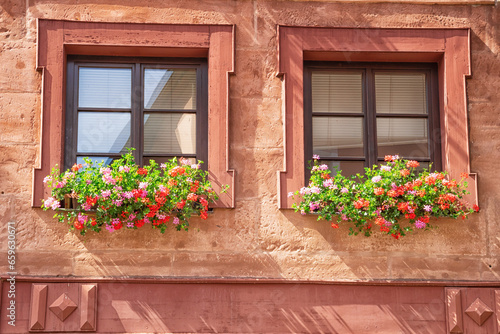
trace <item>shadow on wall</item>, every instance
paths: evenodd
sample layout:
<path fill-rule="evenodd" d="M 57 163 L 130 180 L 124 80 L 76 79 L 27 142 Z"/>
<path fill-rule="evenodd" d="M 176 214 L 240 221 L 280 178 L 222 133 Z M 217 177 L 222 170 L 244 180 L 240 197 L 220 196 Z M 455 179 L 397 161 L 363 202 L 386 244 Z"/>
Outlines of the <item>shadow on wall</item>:
<path fill-rule="evenodd" d="M 118 319 L 122 332 L 141 332 L 145 330 L 157 332 L 172 332 L 265 333 L 394 333 L 415 331 L 420 332 L 425 326 L 426 332 L 445 332 L 445 320 L 444 293 L 442 288 L 421 288 L 417 290 L 409 287 L 378 287 L 375 294 L 372 286 L 342 286 L 302 284 L 165 284 L 152 289 L 144 295 L 144 289 L 133 288 L 128 283 L 104 285 L 99 293 L 105 297 L 100 308 L 101 325 L 112 319 Z"/>

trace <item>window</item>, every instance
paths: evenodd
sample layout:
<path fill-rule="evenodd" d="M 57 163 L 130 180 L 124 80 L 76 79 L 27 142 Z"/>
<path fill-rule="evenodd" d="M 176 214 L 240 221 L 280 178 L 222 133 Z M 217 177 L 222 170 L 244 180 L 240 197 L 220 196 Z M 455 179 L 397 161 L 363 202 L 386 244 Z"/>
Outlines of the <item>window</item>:
<path fill-rule="evenodd" d="M 94 107 L 84 106 L 81 112 L 92 112 L 84 108 L 94 108 L 93 112 L 130 114 L 130 142 L 144 140 L 137 132 L 146 130 L 140 118 L 146 115 L 148 122 L 167 115 L 174 119 L 177 111 L 189 118 L 195 113 L 197 125 L 203 122 L 198 116 L 201 111 L 198 107 L 199 101 L 206 101 L 206 123 L 196 130 L 196 158 L 204 161 L 214 190 L 220 193 L 222 185 L 230 185 L 229 191 L 221 194 L 216 206 L 222 208 L 233 208 L 235 203 L 234 196 L 234 170 L 229 168 L 228 122 L 229 106 L 229 79 L 234 69 L 234 25 L 210 25 L 83 22 L 39 19 L 37 23 L 37 69 L 42 73 L 40 142 L 38 165 L 34 167 L 32 206 L 40 206 L 42 200 L 49 195 L 42 181 L 54 165 L 64 166 L 67 155 L 77 160 L 77 154 L 101 156 L 111 158 L 121 154 L 108 151 L 120 151 L 115 147 L 106 149 L 99 147 L 88 148 L 81 152 L 76 151 L 78 140 L 78 117 L 70 118 L 76 123 L 69 126 L 77 132 L 69 136 L 73 144 L 66 146 L 66 98 L 78 96 L 75 74 L 70 81 L 67 64 L 73 60 L 75 66 L 88 62 L 91 68 L 107 67 L 114 68 L 138 68 L 152 65 L 153 69 L 192 68 L 207 72 L 204 80 L 196 82 L 196 112 L 192 109 L 176 110 L 177 106 L 161 106 L 140 104 L 140 99 L 135 96 L 139 91 L 131 90 L 131 105 L 129 109 L 118 106 Z M 163 144 L 161 150 L 143 144 L 144 150 L 136 156 L 139 164 L 143 158 L 173 155 L 183 151 L 179 148 L 167 152 Z M 139 72 L 132 70 L 131 86 L 141 81 Z M 199 150 L 198 141 L 206 137 L 206 143 Z M 67 83 L 73 83 L 73 93 L 68 93 Z M 73 104 L 73 115 L 80 113 Z M 208 87 L 200 90 L 199 84 Z M 207 130 L 207 135 L 199 134 Z M 97 66 L 101 62 L 106 64 Z"/>
<path fill-rule="evenodd" d="M 476 175 L 471 173 L 468 134 L 466 89 L 465 78 L 470 75 L 470 29 L 386 28 L 351 28 L 278 26 L 278 74 L 283 80 L 284 163 L 278 177 L 278 208 L 291 208 L 295 200 L 286 195 L 303 187 L 306 179 L 305 156 L 309 160 L 312 156 L 304 151 L 309 147 L 312 152 L 312 143 L 306 143 L 305 131 L 308 125 L 304 123 L 307 110 L 308 97 L 305 93 L 305 72 L 309 69 L 303 65 L 309 62 L 320 62 L 352 64 L 369 63 L 404 64 L 401 70 L 411 69 L 414 64 L 434 64 L 437 79 L 426 83 L 426 93 L 433 93 L 432 101 L 426 95 L 428 116 L 427 124 L 439 119 L 439 130 L 435 135 L 430 124 L 428 129 L 430 154 L 425 158 L 437 162 L 441 157 L 441 170 L 448 172 L 451 178 L 460 178 L 460 173 L 465 172 L 470 174 L 468 190 L 472 193 L 466 199 L 471 203 L 477 203 Z M 369 163 L 381 157 L 383 152 L 375 152 L 380 148 L 375 143 L 377 126 L 383 129 L 383 125 L 376 125 L 379 118 L 386 121 L 395 115 L 379 115 L 367 112 L 374 97 L 373 80 L 370 81 L 369 68 L 357 68 L 366 75 L 361 80 L 368 81 L 362 88 L 364 103 L 363 117 L 368 117 L 361 122 L 371 126 L 363 130 L 363 139 L 357 139 L 357 145 L 363 144 L 363 159 Z M 394 136 L 386 135 L 380 142 L 390 143 L 393 139 L 398 146 L 403 140 L 402 135 Z M 398 120 L 420 118 L 421 115 L 411 116 L 407 115 Z M 441 149 L 432 148 L 435 140 L 440 143 Z M 354 119 L 360 117 L 347 114 L 341 117 Z M 340 161 L 332 152 L 331 157 L 338 165 Z M 375 138 L 368 142 L 364 133 Z M 433 89 L 433 81 L 437 81 L 437 89 Z M 373 148 L 370 152 L 366 153 L 370 144 Z M 373 118 L 372 124 L 367 122 L 369 117 Z M 336 117 L 331 114 L 323 117 Z M 440 98 L 433 98 L 437 93 Z M 347 160 L 352 157 L 344 156 Z"/>
<path fill-rule="evenodd" d="M 101 58 L 97 60 L 78 57 L 71 57 L 68 62 L 66 126 L 65 144 L 66 148 L 65 165 L 68 169 L 73 163 L 83 163 L 83 157 L 88 156 L 95 161 L 109 163 L 132 147 L 138 164 L 145 165 L 152 159 L 159 163 L 168 160 L 175 156 L 204 161 L 206 168 L 207 158 L 207 68 L 205 59 L 190 63 L 166 62 L 156 59 Z"/>
<path fill-rule="evenodd" d="M 331 169 L 336 168 L 343 171 L 344 175 L 363 173 L 365 168 L 384 161 L 384 156 L 398 154 L 402 157 L 419 161 L 422 167 L 432 163 L 434 169 L 440 169 L 439 120 L 437 96 L 437 68 L 431 64 L 369 64 L 337 63 L 321 64 L 306 61 L 304 75 L 304 94 L 305 162 L 310 161 L 313 154 L 320 156 L 322 163 L 328 164 Z"/>

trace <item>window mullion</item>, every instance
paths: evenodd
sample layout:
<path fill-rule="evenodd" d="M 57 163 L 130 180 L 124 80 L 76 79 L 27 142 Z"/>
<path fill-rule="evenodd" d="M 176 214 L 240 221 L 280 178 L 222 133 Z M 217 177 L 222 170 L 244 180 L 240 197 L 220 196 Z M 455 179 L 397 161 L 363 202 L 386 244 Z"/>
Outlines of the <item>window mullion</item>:
<path fill-rule="evenodd" d="M 73 163 L 76 162 L 76 156 L 77 148 L 76 150 L 78 124 L 77 119 L 78 115 L 76 102 L 77 100 L 77 83 L 78 77 L 76 74 L 77 67 L 73 61 L 69 61 L 67 65 L 68 66 L 67 79 L 67 88 L 66 114 L 65 139 L 66 143 L 71 143 L 71 145 L 65 144 L 65 155 L 64 168 L 66 169 L 70 168 Z"/>
<path fill-rule="evenodd" d="M 365 156 L 367 157 L 366 166 L 369 167 L 377 163 L 377 148 L 376 125 L 375 95 L 375 86 L 373 70 L 371 68 L 367 68 L 365 72 L 364 99 L 366 106 L 364 111 L 365 113 L 366 138 L 365 141 Z"/>
<path fill-rule="evenodd" d="M 138 63 L 133 64 L 132 91 L 132 104 L 131 117 L 132 121 L 131 128 L 132 135 L 131 146 L 135 148 L 135 160 L 137 165 L 142 165 L 143 147 L 143 110 L 142 105 L 143 93 L 142 70 L 142 66 Z"/>

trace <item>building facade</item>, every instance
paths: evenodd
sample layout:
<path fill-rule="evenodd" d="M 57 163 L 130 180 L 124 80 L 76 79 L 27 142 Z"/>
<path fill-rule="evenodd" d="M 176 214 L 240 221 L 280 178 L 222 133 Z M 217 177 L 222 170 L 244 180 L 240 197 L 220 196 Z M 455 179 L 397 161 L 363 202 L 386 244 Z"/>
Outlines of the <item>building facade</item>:
<path fill-rule="evenodd" d="M 500 230 L 497 219 L 500 184 L 495 167 L 500 154 L 500 10 L 496 0 L 415 1 L 395 0 L 280 1 L 276 0 L 151 1 L 3 1 L 0 5 L 0 149 L 0 241 L 1 291 L 0 332 L 197 333 L 500 333 Z M 138 119 L 136 133 L 156 133 L 152 139 L 169 144 L 148 146 L 147 138 L 128 134 L 120 145 L 132 145 L 127 138 L 141 147 L 141 159 L 171 154 L 157 152 L 166 146 L 193 157 L 203 157 L 215 190 L 230 185 L 206 220 L 191 218 L 189 231 L 176 231 L 173 225 L 163 234 L 146 226 L 139 229 L 78 235 L 39 207 L 48 194 L 42 181 L 54 165 L 69 165 L 85 154 L 96 156 L 120 142 L 111 130 L 135 115 L 148 115 L 154 122 Z M 434 162 L 453 177 L 469 173 L 469 202 L 481 208 L 465 220 L 433 219 L 434 228 L 397 239 L 377 232 L 370 237 L 350 236 L 347 224 L 335 229 L 314 215 L 303 215 L 291 209 L 294 200 L 287 195 L 306 185 L 308 154 L 331 149 L 332 143 L 336 152 L 326 162 L 354 172 L 389 152 L 412 155 L 423 164 Z M 167 108 L 156 90 L 147 88 L 148 69 L 152 79 L 167 68 L 195 89 L 191 95 L 174 87 L 169 94 L 178 100 Z M 182 119 L 181 135 L 161 137 L 169 123 L 158 114 L 166 109 Z M 126 81 L 138 102 L 127 105 L 108 98 Z M 386 97 L 385 114 L 370 113 L 369 108 Z M 340 90 L 342 112 L 329 100 Z M 420 87 L 421 95 L 406 92 L 409 87 Z M 88 132 L 88 139 L 69 134 Z M 201 76 L 188 76 L 193 67 Z M 79 147 L 86 140 L 98 144 Z M 199 123 L 188 123 L 195 113 Z M 385 80 L 400 82 L 386 87 Z M 92 68 L 88 73 L 73 69 Z M 385 95 L 376 93 L 388 87 Z"/>

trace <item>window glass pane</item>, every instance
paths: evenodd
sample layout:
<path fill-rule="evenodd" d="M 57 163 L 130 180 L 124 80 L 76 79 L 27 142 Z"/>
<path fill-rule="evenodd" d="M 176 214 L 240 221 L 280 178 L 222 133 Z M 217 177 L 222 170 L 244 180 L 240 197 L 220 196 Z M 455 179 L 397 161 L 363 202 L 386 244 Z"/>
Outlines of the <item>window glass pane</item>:
<path fill-rule="evenodd" d="M 378 155 L 380 157 L 387 155 L 399 155 L 404 158 L 407 157 L 418 157 L 425 158 L 429 157 L 428 142 L 428 132 L 427 119 L 399 118 L 377 118 L 377 133 Z"/>
<path fill-rule="evenodd" d="M 188 154 L 196 154 L 196 114 L 171 113 L 165 114 L 144 114 L 144 151 L 146 154 L 157 153 L 169 153 L 177 155 Z"/>
<path fill-rule="evenodd" d="M 363 145 L 363 118 L 359 117 L 313 117 L 313 154 L 317 154 L 321 157 L 354 156 L 364 156 Z"/>
<path fill-rule="evenodd" d="M 425 74 L 421 73 L 407 74 L 409 73 L 392 73 L 390 74 L 384 73 L 375 75 L 376 107 L 377 113 L 396 113 L 419 114 L 427 114 L 425 78 Z"/>
<path fill-rule="evenodd" d="M 312 112 L 319 112 L 344 113 L 363 113 L 362 96 L 362 73 L 352 73 L 312 72 Z"/>
<path fill-rule="evenodd" d="M 131 68 L 101 68 L 79 67 L 79 75 L 78 106 L 81 108 L 131 108 Z"/>
<path fill-rule="evenodd" d="M 93 166 L 97 166 L 100 162 L 104 162 L 103 166 L 104 165 L 110 165 L 113 160 L 113 158 L 107 157 L 89 157 L 89 159 L 93 162 Z M 78 156 L 77 159 L 77 164 L 81 164 L 85 167 L 84 163 L 85 165 L 84 157 L 82 156 Z"/>
<path fill-rule="evenodd" d="M 112 112 L 78 112 L 78 138 L 77 151 L 80 153 L 122 153 L 127 152 L 125 148 L 130 146 L 131 124 L 131 118 L 130 113 Z"/>
<path fill-rule="evenodd" d="M 328 161 L 320 160 L 320 164 L 327 164 L 332 172 L 332 176 L 336 174 L 336 170 L 340 170 L 344 176 L 353 175 L 358 174 L 356 173 L 364 174 L 365 170 L 364 169 L 364 161 Z"/>
<path fill-rule="evenodd" d="M 149 109 L 157 109 L 170 110 L 175 109 L 192 110 L 196 109 L 196 69 L 145 69 L 144 76 L 144 108 Z"/>

